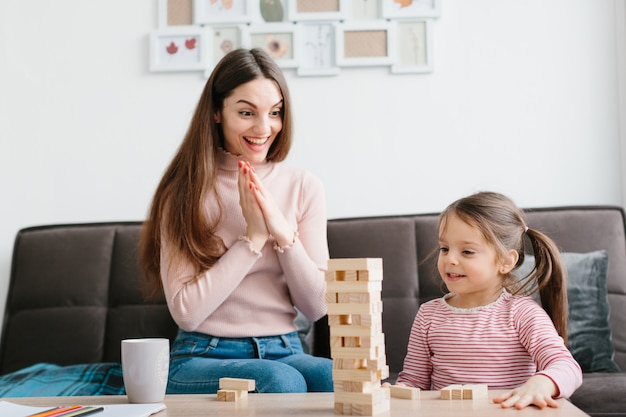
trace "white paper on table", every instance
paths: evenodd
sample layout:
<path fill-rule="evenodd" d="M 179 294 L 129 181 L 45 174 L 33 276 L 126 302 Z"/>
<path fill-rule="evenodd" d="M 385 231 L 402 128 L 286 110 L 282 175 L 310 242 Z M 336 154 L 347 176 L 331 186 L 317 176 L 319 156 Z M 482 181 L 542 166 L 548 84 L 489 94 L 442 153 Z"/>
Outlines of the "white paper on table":
<path fill-rule="evenodd" d="M 104 411 L 93 415 L 93 417 L 147 417 L 166 408 L 165 404 L 161 403 L 155 404 L 125 404 L 103 405 L 95 405 L 104 407 Z M 27 406 L 6 401 L 0 400 L 0 416 L 5 417 L 24 417 L 53 408 L 54 406 L 45 407 Z M 81 401 L 74 401 L 78 403 Z"/>

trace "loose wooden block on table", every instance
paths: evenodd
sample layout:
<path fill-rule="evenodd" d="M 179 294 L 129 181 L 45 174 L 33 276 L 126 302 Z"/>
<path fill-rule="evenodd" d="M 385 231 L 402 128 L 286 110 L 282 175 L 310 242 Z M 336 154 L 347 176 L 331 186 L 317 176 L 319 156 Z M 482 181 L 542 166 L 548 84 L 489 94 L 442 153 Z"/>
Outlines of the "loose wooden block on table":
<path fill-rule="evenodd" d="M 255 388 L 255 380 L 250 379 L 234 378 L 219 378 L 219 388 L 227 390 L 234 390 L 253 391 Z"/>
<path fill-rule="evenodd" d="M 420 399 L 420 389 L 418 388 L 411 387 L 399 385 L 393 385 L 389 387 L 390 389 L 390 393 L 391 397 L 410 399 Z"/>
<path fill-rule="evenodd" d="M 463 399 L 477 399 L 488 398 L 488 386 L 485 384 L 467 384 L 463 386 Z"/>
<path fill-rule="evenodd" d="M 463 398 L 462 393 L 462 385 L 458 384 L 453 384 L 455 385 L 450 385 L 445 387 L 440 390 L 440 395 L 441 399 L 447 399 L 445 400 L 456 399 L 461 399 Z"/>
<path fill-rule="evenodd" d="M 456 384 L 445 387 L 440 390 L 440 399 L 453 400 L 480 399 L 488 397 L 488 386 L 485 384 Z"/>
<path fill-rule="evenodd" d="M 217 390 L 217 400 L 219 401 L 234 402 L 247 397 L 248 395 L 248 391 L 242 390 L 222 389 Z"/>

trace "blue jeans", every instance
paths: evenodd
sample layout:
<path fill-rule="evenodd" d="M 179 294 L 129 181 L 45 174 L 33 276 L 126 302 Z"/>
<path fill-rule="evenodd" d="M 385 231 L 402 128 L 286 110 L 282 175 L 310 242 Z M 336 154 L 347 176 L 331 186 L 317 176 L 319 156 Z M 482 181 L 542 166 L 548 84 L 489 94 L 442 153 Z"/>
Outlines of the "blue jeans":
<path fill-rule="evenodd" d="M 237 338 L 222 338 L 195 332 L 179 331 L 178 336 L 172 345 L 167 394 L 216 393 L 219 388 L 219 379 L 225 377 L 251 379 L 255 380 L 256 392 L 266 393 L 313 392 L 333 392 L 332 369 L 332 360 L 303 353 L 301 342 L 296 332 L 278 336 Z"/>

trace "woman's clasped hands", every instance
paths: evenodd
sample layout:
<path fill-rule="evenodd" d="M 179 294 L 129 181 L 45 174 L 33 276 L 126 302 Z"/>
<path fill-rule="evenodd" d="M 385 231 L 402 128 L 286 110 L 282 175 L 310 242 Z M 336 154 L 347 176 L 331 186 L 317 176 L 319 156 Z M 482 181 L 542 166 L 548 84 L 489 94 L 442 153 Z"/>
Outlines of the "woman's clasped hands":
<path fill-rule="evenodd" d="M 275 203 L 269 192 L 264 188 L 262 183 L 256 174 L 254 167 L 248 161 L 239 161 L 238 185 L 241 209 L 247 225 L 246 236 L 251 242 L 254 250 L 260 250 L 272 235 L 279 247 L 285 247 L 292 244 L 296 234 Z"/>

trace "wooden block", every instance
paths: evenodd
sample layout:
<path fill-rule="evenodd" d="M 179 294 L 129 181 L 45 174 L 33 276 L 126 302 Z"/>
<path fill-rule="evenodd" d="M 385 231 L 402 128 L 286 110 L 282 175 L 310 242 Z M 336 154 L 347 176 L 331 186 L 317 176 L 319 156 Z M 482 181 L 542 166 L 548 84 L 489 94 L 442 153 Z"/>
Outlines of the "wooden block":
<path fill-rule="evenodd" d="M 362 336 L 361 339 L 361 347 L 367 348 L 370 347 L 378 347 L 380 351 L 379 355 L 384 354 L 385 350 L 385 341 L 383 332 L 378 334 L 375 334 L 370 337 L 366 337 Z"/>
<path fill-rule="evenodd" d="M 372 270 L 383 270 L 382 258 L 337 258 L 335 259 L 329 259 L 328 264 L 328 271 L 349 271 Z"/>
<path fill-rule="evenodd" d="M 383 323 L 369 326 L 349 325 L 336 325 L 330 326 L 330 336 L 359 337 L 367 337 L 374 336 L 382 332 L 382 324 Z"/>
<path fill-rule="evenodd" d="M 382 292 L 382 282 L 355 281 L 331 281 L 326 283 L 326 292 L 357 292 L 361 293 Z"/>
<path fill-rule="evenodd" d="M 222 389 L 229 390 L 252 391 L 255 389 L 255 380 L 250 379 L 234 378 L 219 378 L 219 388 Z"/>
<path fill-rule="evenodd" d="M 342 336 L 343 342 L 343 346 L 346 347 L 361 347 L 361 339 L 360 337 Z"/>
<path fill-rule="evenodd" d="M 220 401 L 232 402 L 237 401 L 244 398 L 247 398 L 248 392 L 243 390 L 221 389 L 217 390 L 217 400 Z"/>
<path fill-rule="evenodd" d="M 372 382 L 381 380 L 377 372 L 366 370 L 359 369 L 355 370 L 350 370 L 332 369 L 332 376 L 333 380 L 350 381 L 370 381 Z"/>
<path fill-rule="evenodd" d="M 334 391 L 337 392 L 368 392 L 372 392 L 377 389 L 381 388 L 380 381 L 342 381 L 338 380 L 334 382 Z"/>
<path fill-rule="evenodd" d="M 333 359 L 333 369 L 368 369 L 367 363 L 367 359 Z"/>
<path fill-rule="evenodd" d="M 376 404 L 368 405 L 353 405 L 352 415 L 365 416 L 374 416 L 385 412 L 390 410 L 390 400 L 386 400 Z"/>
<path fill-rule="evenodd" d="M 462 397 L 464 400 L 467 399 L 473 400 L 474 399 L 481 399 L 488 398 L 488 388 L 487 384 L 467 384 L 462 386 Z"/>
<path fill-rule="evenodd" d="M 330 355 L 333 359 L 338 358 L 369 358 L 373 359 L 377 358 L 381 356 L 381 351 L 382 347 L 377 346 L 367 347 L 331 347 L 331 355 Z"/>
<path fill-rule="evenodd" d="M 344 282 L 356 282 L 358 278 L 357 271 L 351 270 L 346 270 L 344 276 Z"/>
<path fill-rule="evenodd" d="M 327 303 L 337 303 L 338 301 L 338 294 L 335 292 L 326 292 L 325 297 L 326 304 Z"/>
<path fill-rule="evenodd" d="M 462 393 L 462 385 L 458 385 L 456 384 L 454 385 L 450 385 L 441 389 L 440 392 L 440 398 L 443 399 L 448 400 L 457 399 L 461 399 L 463 398 Z"/>
<path fill-rule="evenodd" d="M 383 271 L 384 270 L 381 269 L 377 270 L 363 270 L 357 271 L 357 280 L 360 281 L 370 281 L 374 282 L 375 281 L 379 282 L 383 280 Z"/>
<path fill-rule="evenodd" d="M 327 305 L 327 311 L 329 315 L 338 315 L 361 314 L 369 314 L 382 313 L 383 306 L 382 302 L 378 302 L 368 303 L 359 303 L 351 304 L 341 303 L 331 304 Z"/>
<path fill-rule="evenodd" d="M 382 291 L 382 282 L 352 281 L 332 281 L 327 283 L 327 292 L 334 292 L 363 293 L 378 292 Z"/>
<path fill-rule="evenodd" d="M 415 400 L 416 399 L 420 399 L 420 389 L 418 388 L 411 387 L 399 385 L 393 385 L 389 387 L 390 389 L 390 393 L 391 397 Z"/>
<path fill-rule="evenodd" d="M 335 402 L 347 403 L 356 404 L 368 404 L 370 405 L 379 403 L 389 399 L 389 390 L 379 387 L 378 389 L 372 392 L 367 393 L 359 392 L 335 392 L 334 394 Z"/>
<path fill-rule="evenodd" d="M 343 337 L 330 337 L 330 345 L 331 349 L 341 348 L 344 347 L 344 342 Z"/>
<path fill-rule="evenodd" d="M 325 274 L 325 278 L 327 282 L 328 283 L 337 281 L 337 274 L 340 272 L 338 271 L 326 271 Z M 341 275 L 343 276 L 343 271 L 341 271 Z M 343 278 L 340 280 L 343 281 Z"/>

